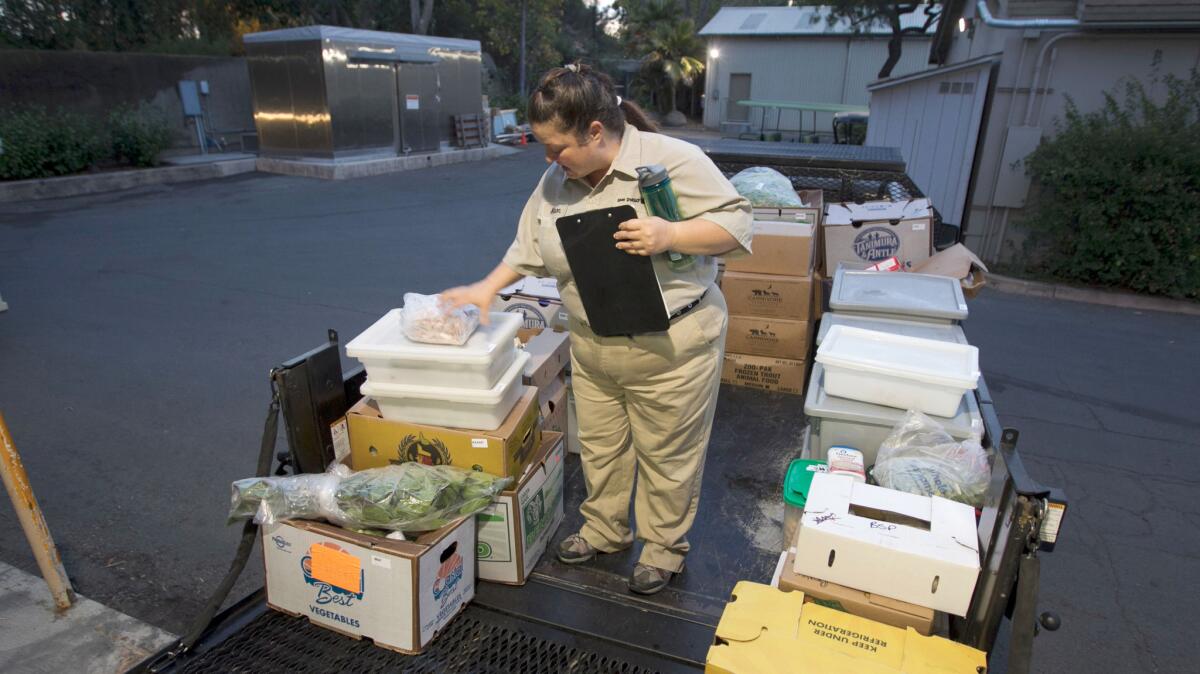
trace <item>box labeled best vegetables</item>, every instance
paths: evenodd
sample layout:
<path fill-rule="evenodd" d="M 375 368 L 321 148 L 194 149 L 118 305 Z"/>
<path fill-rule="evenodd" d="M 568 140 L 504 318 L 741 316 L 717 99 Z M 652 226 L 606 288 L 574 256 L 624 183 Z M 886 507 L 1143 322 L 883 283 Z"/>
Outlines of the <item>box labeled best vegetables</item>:
<path fill-rule="evenodd" d="M 564 517 L 563 494 L 563 462 L 565 447 L 563 434 L 546 432 L 538 455 L 517 486 L 498 495 L 492 505 L 477 515 L 478 531 L 477 555 L 479 579 L 510 584 L 524 584 Z"/>
<path fill-rule="evenodd" d="M 307 617 L 310 622 L 355 638 L 368 637 L 380 646 L 410 654 L 419 653 L 452 618 L 474 597 L 475 567 L 472 552 L 475 539 L 475 516 L 462 518 L 408 542 L 356 533 L 322 522 L 294 520 L 265 525 L 262 530 L 268 606 L 295 616 Z"/>

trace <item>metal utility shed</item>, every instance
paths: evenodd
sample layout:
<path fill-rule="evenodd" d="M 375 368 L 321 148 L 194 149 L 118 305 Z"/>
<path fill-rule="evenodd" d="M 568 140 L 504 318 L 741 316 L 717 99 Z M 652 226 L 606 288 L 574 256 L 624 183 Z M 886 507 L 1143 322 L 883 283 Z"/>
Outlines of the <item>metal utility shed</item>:
<path fill-rule="evenodd" d="M 866 138 L 867 145 L 899 148 L 913 181 L 932 201 L 945 223 L 962 226 L 969 188 L 993 70 L 1000 57 L 989 55 L 951 66 L 879 81 L 869 86 L 871 119 Z"/>
<path fill-rule="evenodd" d="M 370 31 L 318 25 L 244 35 L 252 90 L 254 113 L 261 154 L 268 157 L 334 159 L 366 155 L 392 155 L 437 151 L 442 143 L 454 138 L 453 115 L 482 112 L 481 54 L 479 41 Z"/>

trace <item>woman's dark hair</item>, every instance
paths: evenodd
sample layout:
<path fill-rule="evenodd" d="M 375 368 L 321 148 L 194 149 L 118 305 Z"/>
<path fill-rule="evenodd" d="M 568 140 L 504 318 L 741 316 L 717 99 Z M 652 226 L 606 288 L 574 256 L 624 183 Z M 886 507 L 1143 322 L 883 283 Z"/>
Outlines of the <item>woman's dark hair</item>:
<path fill-rule="evenodd" d="M 638 105 L 628 100 L 618 102 L 612 79 L 607 75 L 584 64 L 574 64 L 569 66 L 552 69 L 543 76 L 530 97 L 527 112 L 530 122 L 539 124 L 553 122 L 582 138 L 593 121 L 599 121 L 609 132 L 622 133 L 626 122 L 643 131 L 658 131 L 657 127 Z"/>

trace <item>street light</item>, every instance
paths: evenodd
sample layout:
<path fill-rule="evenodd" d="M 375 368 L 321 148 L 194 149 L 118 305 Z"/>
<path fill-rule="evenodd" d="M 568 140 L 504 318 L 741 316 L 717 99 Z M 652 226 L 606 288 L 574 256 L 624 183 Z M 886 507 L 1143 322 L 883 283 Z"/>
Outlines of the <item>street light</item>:
<path fill-rule="evenodd" d="M 712 59 L 718 59 L 720 55 L 720 52 L 718 48 L 713 48 L 709 50 L 709 54 Z"/>

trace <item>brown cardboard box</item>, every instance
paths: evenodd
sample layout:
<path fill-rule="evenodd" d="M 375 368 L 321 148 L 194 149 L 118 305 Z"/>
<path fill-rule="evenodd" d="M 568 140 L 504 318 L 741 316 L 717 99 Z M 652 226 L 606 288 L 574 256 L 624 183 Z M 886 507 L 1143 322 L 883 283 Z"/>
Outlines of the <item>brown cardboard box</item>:
<path fill-rule="evenodd" d="M 789 551 L 780 572 L 778 588 L 784 591 L 797 591 L 805 593 L 805 602 L 812 602 L 889 625 L 902 628 L 911 627 L 920 634 L 928 636 L 932 633 L 936 612 L 931 609 L 869 593 L 794 572 L 794 551 Z"/>
<path fill-rule="evenodd" d="M 538 387 L 542 394 L 540 402 L 545 402 L 553 392 L 547 390 L 555 378 L 559 378 L 570 363 L 570 350 L 569 333 L 546 329 L 536 328 L 532 329 L 524 328 L 518 331 L 518 339 L 523 343 L 525 351 L 531 355 L 530 361 L 526 367 L 524 377 L 524 384 Z"/>
<path fill-rule="evenodd" d="M 568 391 L 565 379 L 561 374 L 544 389 L 538 389 L 545 392 L 539 394 L 542 419 L 542 427 L 544 431 L 552 431 L 566 434 L 568 421 Z"/>
<path fill-rule="evenodd" d="M 729 315 L 725 349 L 733 353 L 799 360 L 806 360 L 812 333 L 812 323 L 808 321 L 801 321 L 734 315 Z"/>
<path fill-rule="evenodd" d="M 827 310 L 828 304 L 832 289 L 832 280 L 828 278 L 818 269 L 813 271 L 812 282 L 812 296 L 810 312 L 814 323 L 819 322 L 824 314 Z"/>
<path fill-rule="evenodd" d="M 499 428 L 492 431 L 448 428 L 385 420 L 371 399 L 365 398 L 350 409 L 346 416 L 351 457 L 356 470 L 389 465 L 393 462 L 416 461 L 433 465 L 447 464 L 504 477 L 519 477 L 532 458 L 541 441 L 537 389 L 529 388 Z"/>
<path fill-rule="evenodd" d="M 730 314 L 746 316 L 755 316 L 805 321 L 809 319 L 811 299 L 811 277 L 800 277 L 747 273 L 730 271 L 725 274 L 721 286 Z"/>
<path fill-rule="evenodd" d="M 418 654 L 475 596 L 476 517 L 466 517 L 410 540 L 400 541 L 355 532 L 323 522 L 292 520 L 263 525 L 263 549 L 268 607 L 290 615 L 306 617 L 311 623 L 355 638 L 368 637 L 378 646 L 408 654 Z"/>
<path fill-rule="evenodd" d="M 985 264 L 963 244 L 958 244 L 937 253 L 928 259 L 915 265 L 911 271 L 917 273 L 945 276 L 959 279 L 965 297 L 974 298 L 986 284 L 986 274 L 988 270 Z"/>
<path fill-rule="evenodd" d="M 722 383 L 768 391 L 803 395 L 807 376 L 807 361 L 783 359 L 726 352 L 724 356 L 722 372 Z"/>
<path fill-rule="evenodd" d="M 871 265 L 893 257 L 897 258 L 905 271 L 911 271 L 916 264 L 930 257 L 932 249 L 932 231 L 934 214 L 928 199 L 918 199 L 902 202 L 878 201 L 860 204 L 852 203 L 829 204 L 822 225 L 825 255 L 822 270 L 830 278 L 840 262 Z"/>
<path fill-rule="evenodd" d="M 813 225 L 793 222 L 773 221 L 755 221 L 752 246 L 753 254 L 726 260 L 726 271 L 809 277 L 813 268 Z"/>

